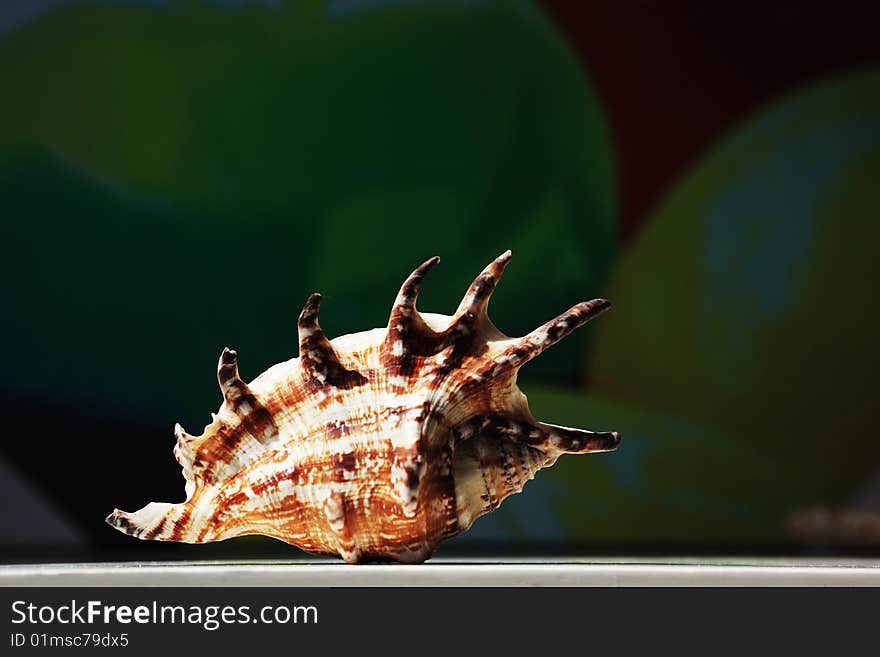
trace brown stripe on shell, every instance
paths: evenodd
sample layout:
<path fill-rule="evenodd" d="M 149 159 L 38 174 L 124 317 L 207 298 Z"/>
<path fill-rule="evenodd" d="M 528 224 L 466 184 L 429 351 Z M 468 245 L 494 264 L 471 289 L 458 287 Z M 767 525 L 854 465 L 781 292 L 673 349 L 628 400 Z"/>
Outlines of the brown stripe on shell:
<path fill-rule="evenodd" d="M 148 531 L 143 534 L 143 538 L 146 540 L 152 540 L 162 535 L 168 522 L 167 515 L 160 520 L 160 521 L 155 527 Z"/>
<path fill-rule="evenodd" d="M 242 464 L 239 455 L 244 443 L 255 438 L 249 429 L 247 424 L 241 421 L 236 424 L 223 424 L 214 431 L 212 439 L 201 443 L 195 454 L 192 465 L 192 473 L 209 483 L 221 481 L 231 474 L 235 473 Z"/>
<path fill-rule="evenodd" d="M 337 483 L 341 483 L 349 479 L 353 478 L 356 470 L 357 460 L 357 455 L 353 452 L 346 452 L 338 455 L 336 459 L 333 463 L 333 469 L 332 480 Z"/>
<path fill-rule="evenodd" d="M 193 509 L 189 505 L 185 505 L 177 517 L 172 520 L 173 524 L 172 528 L 166 540 L 181 541 L 185 535 L 188 528 Z"/>

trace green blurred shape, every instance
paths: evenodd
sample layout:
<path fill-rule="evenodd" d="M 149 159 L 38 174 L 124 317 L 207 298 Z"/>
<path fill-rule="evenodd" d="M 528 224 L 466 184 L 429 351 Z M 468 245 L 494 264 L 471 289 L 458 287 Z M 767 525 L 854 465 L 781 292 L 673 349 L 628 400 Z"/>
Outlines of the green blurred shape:
<path fill-rule="evenodd" d="M 4 320 L 0 332 L 9 348 L 3 385 L 6 391 L 89 409 L 98 417 L 141 416 L 146 423 L 169 423 L 178 417 L 197 429 L 221 401 L 214 374 L 219 350 L 224 344 L 248 345 L 242 357 L 243 376 L 253 377 L 269 364 L 291 357 L 296 351 L 296 317 L 301 299 L 291 290 L 252 282 L 241 261 L 263 259 L 262 275 L 283 282 L 289 275 L 286 246 L 282 242 L 248 239 L 236 214 L 176 209 L 135 199 L 75 172 L 68 163 L 22 151 L 0 155 L 0 189 L 6 214 L 17 219 L 0 223 L 0 241 L 5 249 L 0 268 L 4 282 Z M 253 223 L 274 234 L 290 231 L 286 216 L 264 210 L 252 214 Z"/>
<path fill-rule="evenodd" d="M 226 343 L 239 349 L 246 378 L 296 353 L 295 317 L 309 292 L 324 291 L 323 325 L 331 336 L 383 325 L 399 284 L 415 265 L 436 252 L 445 262 L 425 287 L 422 309 L 449 313 L 481 267 L 508 247 L 516 258 L 493 304 L 494 320 L 506 332 L 523 333 L 601 288 L 612 254 L 614 204 L 609 148 L 601 112 L 585 77 L 555 29 L 528 3 L 301 2 L 229 9 L 189 1 L 158 6 L 79 5 L 57 10 L 0 41 L 0 85 L 5 95 L 0 132 L 0 172 L 7 295 L 2 339 L 8 349 L 6 388 L 94 405 L 96 413 L 137 413 L 166 423 L 178 417 L 197 428 L 220 398 L 212 382 L 217 354 Z M 585 332 L 538 360 L 528 373 L 554 381 L 576 381 L 588 342 Z"/>
<path fill-rule="evenodd" d="M 524 386 L 534 416 L 545 422 L 599 430 L 620 430 L 623 440 L 615 452 L 583 455 L 562 455 L 553 467 L 540 472 L 519 497 L 509 498 L 497 512 L 500 521 L 518 528 L 534 540 L 542 537 L 528 534 L 527 517 L 518 507 L 528 505 L 527 497 L 534 494 L 545 497 L 545 514 L 550 514 L 563 529 L 564 540 L 581 542 L 638 543 L 677 542 L 696 544 L 777 542 L 784 539 L 783 522 L 786 513 L 804 496 L 804 488 L 794 475 L 768 461 L 762 452 L 739 440 L 737 436 L 681 418 L 613 400 L 604 399 L 558 388 Z M 549 524 L 546 518 L 532 512 L 533 524 Z"/>
<path fill-rule="evenodd" d="M 742 447 L 760 453 L 765 462 L 810 484 L 802 502 L 835 501 L 846 495 L 880 464 L 880 447 L 876 427 L 878 306 L 876 298 L 877 246 L 880 236 L 880 72 L 870 70 L 804 91 L 766 111 L 726 139 L 675 190 L 618 263 L 608 295 L 615 309 L 598 324 L 591 371 L 593 393 L 717 429 Z M 680 454 L 694 471 L 706 466 L 689 454 Z"/>

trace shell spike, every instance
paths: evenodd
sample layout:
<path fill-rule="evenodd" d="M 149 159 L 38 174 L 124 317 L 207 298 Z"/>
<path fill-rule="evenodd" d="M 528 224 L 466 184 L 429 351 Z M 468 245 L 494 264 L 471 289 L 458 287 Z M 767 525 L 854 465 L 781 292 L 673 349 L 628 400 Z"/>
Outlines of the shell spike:
<path fill-rule="evenodd" d="M 611 303 L 604 299 L 594 299 L 590 301 L 581 302 L 555 318 L 521 338 L 495 358 L 495 362 L 505 368 L 517 368 L 541 354 L 546 349 L 560 341 L 582 325 L 610 308 Z"/>
<path fill-rule="evenodd" d="M 298 318 L 298 331 L 300 354 L 306 349 L 308 341 L 324 343 L 329 343 L 319 324 L 318 318 L 322 295 L 318 293 L 313 293 L 308 298 Z"/>
<path fill-rule="evenodd" d="M 192 447 L 194 440 L 193 436 L 189 435 L 179 423 L 175 423 L 174 428 L 174 433 L 176 440 L 174 452 L 175 456 L 182 466 L 187 460 L 191 465 L 193 452 Z"/>
<path fill-rule="evenodd" d="M 497 438 L 506 438 L 539 449 L 570 453 L 580 453 L 610 451 L 616 449 L 620 441 L 619 432 L 595 432 L 539 422 L 529 419 L 504 415 L 474 416 L 453 431 L 457 440 L 466 440 L 480 434 Z"/>
<path fill-rule="evenodd" d="M 105 518 L 105 522 L 124 533 L 145 540 L 182 540 L 178 526 L 184 524 L 180 522 L 188 516 L 186 504 L 177 504 L 152 502 L 136 512 L 126 512 L 116 509 Z"/>
<path fill-rule="evenodd" d="M 358 372 L 346 369 L 342 364 L 335 350 L 319 325 L 318 317 L 322 296 L 315 292 L 307 300 L 298 318 L 299 352 L 299 359 L 304 370 L 311 379 L 321 385 L 328 384 L 341 388 L 350 388 L 366 381 Z"/>
<path fill-rule="evenodd" d="M 597 432 L 542 423 L 538 425 L 545 433 L 545 438 L 542 445 L 543 449 L 550 449 L 565 453 L 589 453 L 613 451 L 617 448 L 620 442 L 620 435 L 617 431 L 605 432 Z"/>
<path fill-rule="evenodd" d="M 506 267 L 512 256 L 512 252 L 507 250 L 486 267 L 473 281 L 456 311 L 455 316 L 460 317 L 469 311 L 478 317 L 485 317 L 490 298 Z"/>
<path fill-rule="evenodd" d="M 247 384 L 240 378 L 237 365 L 237 352 L 225 347 L 219 359 L 217 375 L 220 386 L 224 396 L 224 406 L 237 416 L 245 433 L 239 433 L 234 440 L 230 439 L 228 443 L 224 445 L 223 451 L 233 452 L 248 433 L 260 442 L 267 442 L 277 436 L 277 429 L 270 413 L 258 400 Z M 205 462 L 213 462 L 213 458 Z"/>
<path fill-rule="evenodd" d="M 440 262 L 439 256 L 433 256 L 415 269 L 403 283 L 395 300 L 389 319 L 389 326 L 393 326 L 396 321 L 405 320 L 417 314 L 415 306 L 422 282 L 427 273 Z"/>
<path fill-rule="evenodd" d="M 324 383 L 327 376 L 330 363 L 338 363 L 338 358 L 318 322 L 319 310 L 322 297 L 319 293 L 313 293 L 307 300 L 298 318 L 299 357 L 304 369 L 313 377 Z"/>
<path fill-rule="evenodd" d="M 437 348 L 441 334 L 435 332 L 427 325 L 416 309 L 416 302 L 424 277 L 440 260 L 439 256 L 434 256 L 415 269 L 404 282 L 399 291 L 391 311 L 383 351 L 394 359 L 411 353 L 430 354 Z"/>
<path fill-rule="evenodd" d="M 182 472 L 186 482 L 186 491 L 187 499 L 190 498 L 194 489 L 193 464 L 195 456 L 196 444 L 195 437 L 189 435 L 179 423 L 175 423 L 174 428 L 174 434 L 176 438 L 176 442 L 173 451 L 174 456 L 178 463 L 182 468 Z"/>
<path fill-rule="evenodd" d="M 237 352 L 226 347 L 222 351 L 218 364 L 217 376 L 220 387 L 226 401 L 233 405 L 237 399 L 249 392 L 247 386 L 241 379 L 239 375 L 237 363 Z"/>

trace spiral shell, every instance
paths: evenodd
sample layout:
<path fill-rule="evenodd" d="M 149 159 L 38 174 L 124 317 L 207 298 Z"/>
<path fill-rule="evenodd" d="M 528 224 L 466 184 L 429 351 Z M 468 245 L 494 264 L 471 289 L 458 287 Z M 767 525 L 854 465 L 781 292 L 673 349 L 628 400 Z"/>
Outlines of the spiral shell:
<path fill-rule="evenodd" d="M 239 377 L 236 351 L 223 349 L 216 374 L 224 397 L 221 407 L 201 435 L 193 436 L 176 424 L 174 453 L 186 481 L 186 501 L 177 504 L 153 502 L 133 514 L 115 510 L 106 521 L 122 532 L 144 539 L 202 543 L 251 534 L 269 535 L 312 553 L 338 555 L 351 564 L 368 560 L 424 561 L 441 541 L 468 529 L 475 519 L 492 510 L 562 454 L 610 451 L 620 443 L 617 432 L 594 432 L 538 422 L 531 416 L 526 397 L 515 385 L 519 368 L 611 305 L 603 299 L 582 302 L 522 338 L 508 338 L 487 318 L 488 301 L 512 254 L 508 250 L 476 277 L 453 316 L 417 312 L 416 301 L 424 275 L 440 261 L 434 256 L 407 277 L 393 305 L 387 327 L 328 339 L 317 322 L 321 295 L 312 294 L 298 319 L 299 357 L 275 365 L 248 384 Z"/>

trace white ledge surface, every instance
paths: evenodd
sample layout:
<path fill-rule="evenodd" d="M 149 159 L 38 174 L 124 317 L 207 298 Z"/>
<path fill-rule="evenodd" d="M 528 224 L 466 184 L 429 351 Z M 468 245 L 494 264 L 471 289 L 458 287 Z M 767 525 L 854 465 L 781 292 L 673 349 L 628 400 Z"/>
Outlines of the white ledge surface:
<path fill-rule="evenodd" d="M 325 560 L 302 560 L 279 562 L 139 562 L 0 565 L 0 586 L 93 586 L 324 587 L 426 586 L 441 587 L 598 586 L 614 587 L 637 586 L 880 586 L 880 559 L 829 559 L 731 558 L 629 559 L 520 559 L 503 562 L 492 560 L 435 559 L 423 565 L 351 565 Z"/>

